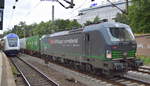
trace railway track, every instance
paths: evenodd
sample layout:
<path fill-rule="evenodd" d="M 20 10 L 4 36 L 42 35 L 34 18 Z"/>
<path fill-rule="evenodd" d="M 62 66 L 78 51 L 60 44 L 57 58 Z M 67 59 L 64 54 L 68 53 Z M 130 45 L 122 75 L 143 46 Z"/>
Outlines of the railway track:
<path fill-rule="evenodd" d="M 149 86 L 149 85 L 142 82 L 141 82 L 131 79 L 123 77 L 117 77 L 115 78 L 109 79 L 115 83 L 119 83 L 118 84 L 117 86 Z"/>
<path fill-rule="evenodd" d="M 142 72 L 139 71 L 128 71 L 127 73 L 120 77 L 118 76 L 111 78 L 112 79 L 108 78 L 108 79 L 104 77 L 100 78 L 99 76 L 91 75 L 92 74 L 88 75 L 91 76 L 97 79 L 98 80 L 103 80 L 109 83 L 119 86 L 150 86 L 150 74 L 148 73 L 143 72 L 145 70 L 146 70 L 150 69 L 149 67 L 146 67 L 142 66 L 143 70 Z"/>
<path fill-rule="evenodd" d="M 92 76 L 94 78 L 96 78 L 98 80 L 102 80 L 108 83 L 110 83 L 116 86 L 150 86 L 150 75 L 148 76 L 143 74 L 142 76 L 142 74 L 138 75 L 140 77 L 134 77 L 137 76 L 138 73 L 136 73 L 132 71 L 131 73 L 131 71 L 129 72 L 123 76 L 121 77 L 118 76 L 110 78 L 107 79 L 106 77 L 102 77 L 93 75 L 89 75 Z M 145 77 L 146 76 L 148 77 Z"/>
<path fill-rule="evenodd" d="M 150 86 L 150 67 L 148 66 L 142 66 L 136 71 L 129 71 L 125 74 L 124 74 L 122 78 L 128 80 L 126 83 L 130 83 L 130 81 L 135 82 L 133 83 L 137 86 Z M 121 77 L 120 80 L 118 79 L 120 81 L 122 81 Z"/>
<path fill-rule="evenodd" d="M 51 79 L 45 75 L 35 67 L 31 64 L 26 62 L 26 61 L 23 60 L 19 58 L 15 57 L 13 58 L 11 58 L 11 59 L 13 63 L 16 67 L 23 77 L 25 81 L 27 86 L 59 86 L 59 84 L 58 84 Z"/>
<path fill-rule="evenodd" d="M 150 86 L 150 74 L 145 73 L 136 71 L 130 71 L 126 74 L 121 77 L 117 77 L 111 78 L 111 79 L 102 75 L 99 76 L 98 74 L 98 76 L 94 74 L 92 74 L 85 72 L 81 72 L 80 70 L 76 70 L 73 68 L 67 67 L 64 65 L 56 64 L 62 66 L 66 68 L 68 68 L 72 70 L 77 72 L 82 73 L 91 77 L 93 78 L 90 80 L 95 80 L 97 82 L 102 82 L 103 84 L 102 86 L 108 85 L 109 86 L 109 85 L 112 86 Z"/>
<path fill-rule="evenodd" d="M 148 86 L 150 86 L 150 74 L 137 71 L 128 71 L 130 72 L 126 72 L 128 73 L 124 75 L 124 77 L 132 80 L 140 82 Z"/>
<path fill-rule="evenodd" d="M 84 72 L 80 72 L 82 71 L 75 70 L 71 68 L 71 70 L 81 73 L 82 73 L 89 76 L 89 77 L 86 78 L 92 77 L 91 80 L 95 80 L 96 82 L 100 82 L 101 84 L 101 81 L 103 85 L 101 86 L 150 86 L 150 74 L 147 74 L 139 72 L 130 71 L 122 77 L 115 77 L 110 79 L 105 77 L 106 76 L 99 76 L 91 74 Z M 68 67 L 58 64 L 56 64 L 62 66 L 66 68 L 68 68 Z M 135 76 L 140 76 L 138 77 L 133 77 Z"/>
<path fill-rule="evenodd" d="M 64 72 L 65 68 L 66 68 L 71 70 L 75 72 L 77 72 L 83 74 L 82 76 L 85 78 L 88 78 L 86 79 L 93 81 L 91 82 L 99 83 L 99 85 L 94 85 L 97 86 L 150 86 L 150 84 L 148 80 L 150 80 L 150 76 L 149 78 L 150 74 L 146 79 L 145 76 L 148 76 L 144 74 L 146 73 L 143 73 L 136 71 L 138 73 L 133 72 L 135 71 L 130 71 L 122 77 L 106 78 L 100 75 L 95 75 L 84 72 L 78 71 L 79 70 L 74 70 L 74 68 L 66 67 L 66 66 L 55 63 L 49 66 L 50 67 L 55 68 L 56 70 L 61 72 L 63 70 Z M 57 65 L 60 66 L 64 67 L 61 69 L 58 68 L 60 67 L 56 67 Z M 135 76 L 139 76 L 140 77 L 135 77 Z M 30 61 L 33 59 L 29 59 Z M 35 59 L 34 56 L 33 58 Z M 31 56 L 30 58 L 32 58 Z M 51 64 L 50 62 L 49 64 Z M 78 75 L 80 75 L 79 73 Z"/>
<path fill-rule="evenodd" d="M 140 69 L 145 69 L 150 70 L 150 66 L 141 66 Z"/>
<path fill-rule="evenodd" d="M 138 71 L 141 72 L 150 74 L 150 67 L 148 66 L 141 66 Z"/>

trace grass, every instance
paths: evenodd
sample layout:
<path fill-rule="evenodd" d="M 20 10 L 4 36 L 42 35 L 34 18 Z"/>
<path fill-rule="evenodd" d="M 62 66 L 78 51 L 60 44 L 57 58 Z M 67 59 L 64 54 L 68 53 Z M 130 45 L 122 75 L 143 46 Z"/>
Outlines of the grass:
<path fill-rule="evenodd" d="M 136 56 L 140 59 L 143 60 L 145 66 L 146 65 L 150 65 L 150 56 Z"/>
<path fill-rule="evenodd" d="M 11 66 L 13 74 L 15 75 L 19 74 L 19 73 L 14 65 Z"/>

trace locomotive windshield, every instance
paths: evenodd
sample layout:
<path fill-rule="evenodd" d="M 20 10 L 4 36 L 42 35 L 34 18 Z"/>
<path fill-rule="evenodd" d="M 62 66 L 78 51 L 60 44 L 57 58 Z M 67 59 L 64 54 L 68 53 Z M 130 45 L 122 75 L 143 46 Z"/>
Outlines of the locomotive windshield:
<path fill-rule="evenodd" d="M 17 45 L 17 43 L 18 39 L 16 38 L 8 38 L 8 42 L 10 47 L 16 47 Z"/>
<path fill-rule="evenodd" d="M 109 30 L 111 41 L 130 41 L 135 40 L 134 36 L 130 28 L 120 28 L 116 27 L 113 27 L 109 28 Z"/>

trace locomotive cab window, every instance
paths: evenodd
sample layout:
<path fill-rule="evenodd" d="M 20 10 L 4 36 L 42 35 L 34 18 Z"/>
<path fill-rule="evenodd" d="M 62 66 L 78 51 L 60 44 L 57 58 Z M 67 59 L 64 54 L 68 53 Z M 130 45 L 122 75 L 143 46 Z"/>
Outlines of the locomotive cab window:
<path fill-rule="evenodd" d="M 110 27 L 112 28 L 108 28 L 109 35 L 111 39 L 111 41 L 130 41 L 135 40 L 134 36 L 130 28 L 122 28 L 114 27 Z"/>

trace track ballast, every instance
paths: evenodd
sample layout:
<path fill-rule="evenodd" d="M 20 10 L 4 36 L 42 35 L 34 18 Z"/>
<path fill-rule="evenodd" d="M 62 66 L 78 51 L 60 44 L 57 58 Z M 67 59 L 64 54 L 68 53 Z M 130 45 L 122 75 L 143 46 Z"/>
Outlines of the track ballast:
<path fill-rule="evenodd" d="M 32 65 L 31 64 L 24 61 L 23 60 L 16 57 L 10 59 L 12 60 L 12 61 L 17 68 L 20 72 L 24 78 L 24 79 L 26 82 L 28 86 L 60 86 L 58 84 L 51 79 L 49 78 L 36 68 Z"/>

